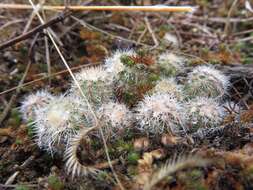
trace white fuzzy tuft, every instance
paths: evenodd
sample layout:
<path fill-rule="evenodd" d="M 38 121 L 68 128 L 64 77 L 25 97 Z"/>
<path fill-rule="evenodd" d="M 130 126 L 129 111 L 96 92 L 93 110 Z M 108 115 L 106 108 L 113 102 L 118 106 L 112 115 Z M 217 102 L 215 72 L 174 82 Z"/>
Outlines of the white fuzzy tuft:
<path fill-rule="evenodd" d="M 123 104 L 111 102 L 105 104 L 104 103 L 98 111 L 98 115 L 101 121 L 105 123 L 107 132 L 112 133 L 117 133 L 117 131 L 122 130 L 123 130 L 128 127 L 130 127 L 133 121 L 133 115 L 131 111 Z"/>
<path fill-rule="evenodd" d="M 104 69 L 102 66 L 98 66 L 94 67 L 91 67 L 83 69 L 78 73 L 75 76 L 78 82 L 81 83 L 84 81 L 97 81 L 101 80 L 102 81 L 106 81 L 108 76 L 108 74 Z"/>
<path fill-rule="evenodd" d="M 223 107 L 219 105 L 219 103 L 212 98 L 198 97 L 196 98 L 191 100 L 186 103 L 186 108 L 188 112 L 190 120 L 193 125 L 202 125 L 204 126 L 203 127 L 208 126 L 212 127 L 218 125 L 222 120 L 225 113 Z M 198 126 L 198 127 L 202 127 L 202 126 Z"/>
<path fill-rule="evenodd" d="M 212 77 L 218 81 L 216 82 L 220 82 L 225 90 L 226 89 L 230 86 L 228 85 L 230 85 L 228 76 L 226 76 L 220 71 L 216 69 L 212 66 L 208 66 L 204 65 L 203 66 L 199 66 L 194 69 L 192 73 L 193 75 L 195 74 L 199 74 L 206 75 Z"/>
<path fill-rule="evenodd" d="M 152 90 L 153 93 L 168 93 L 174 96 L 179 100 L 182 100 L 183 98 L 183 94 L 181 85 L 178 85 L 175 80 L 174 78 L 164 78 L 159 81 L 158 81 L 156 85 Z"/>
<path fill-rule="evenodd" d="M 174 46 L 178 46 L 179 44 L 178 40 L 176 36 L 169 33 L 166 33 L 163 38 L 164 38 L 164 40 L 170 43 Z"/>
<path fill-rule="evenodd" d="M 57 146 L 61 144 L 68 144 L 70 138 L 77 133 L 79 127 L 84 126 L 89 128 L 92 124 L 92 118 L 89 113 L 87 106 L 83 102 L 81 98 L 71 97 L 72 96 L 65 97 L 61 97 L 57 98 L 44 107 L 40 109 L 36 110 L 35 125 L 34 124 L 36 140 L 39 146 L 47 151 L 52 153 L 57 150 Z"/>
<path fill-rule="evenodd" d="M 20 112 L 22 113 L 22 116 L 25 121 L 34 120 L 35 115 L 35 111 L 47 105 L 50 101 L 54 100 L 55 97 L 48 92 L 44 90 L 40 91 L 38 91 L 34 94 L 30 94 L 29 96 L 25 97 L 24 101 L 21 104 Z"/>
<path fill-rule="evenodd" d="M 131 56 L 135 55 L 135 52 L 132 50 L 117 50 L 112 56 L 107 58 L 105 61 L 105 67 L 107 72 L 110 73 L 111 77 L 113 77 L 117 75 L 117 74 L 125 69 L 125 65 L 121 62 L 121 56 L 124 55 Z"/>
<path fill-rule="evenodd" d="M 223 74 L 218 70 L 211 66 L 207 66 L 205 65 L 203 66 L 199 66 L 197 67 L 189 74 L 188 79 L 186 86 L 187 86 L 187 90 L 190 96 L 198 96 L 217 97 L 221 97 L 225 94 L 227 90 L 230 85 L 229 80 L 229 78 Z"/>
<path fill-rule="evenodd" d="M 162 73 L 165 73 L 167 75 L 174 76 L 176 75 L 182 70 L 185 63 L 185 59 L 182 57 L 175 55 L 177 54 L 169 53 L 162 53 L 158 58 L 158 65 L 160 66 Z"/>
<path fill-rule="evenodd" d="M 153 94 L 155 95 L 145 97 L 144 100 L 139 103 L 135 111 L 136 111 L 136 118 L 139 124 L 138 126 L 140 130 L 150 133 L 156 134 L 160 134 L 167 130 L 174 132 L 179 131 L 180 127 L 184 127 L 184 122 L 185 116 L 183 108 L 180 102 L 178 102 L 176 98 L 173 96 L 169 94 Z"/>

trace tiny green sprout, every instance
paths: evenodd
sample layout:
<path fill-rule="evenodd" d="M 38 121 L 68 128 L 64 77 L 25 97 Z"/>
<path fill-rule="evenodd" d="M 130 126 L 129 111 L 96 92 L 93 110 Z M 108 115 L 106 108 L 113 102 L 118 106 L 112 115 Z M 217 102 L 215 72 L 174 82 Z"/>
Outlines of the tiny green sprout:
<path fill-rule="evenodd" d="M 22 185 L 17 185 L 15 188 L 15 190 L 29 190 L 31 188 L 26 187 L 28 186 Z"/>
<path fill-rule="evenodd" d="M 129 164 L 137 164 L 138 160 L 140 159 L 140 155 L 138 153 L 134 152 L 130 152 L 128 155 L 127 159 Z"/>
<path fill-rule="evenodd" d="M 62 190 L 64 189 L 64 185 L 62 181 L 60 180 L 58 176 L 52 175 L 51 174 L 48 178 L 48 184 L 50 188 L 50 189 L 55 190 Z"/>
<path fill-rule="evenodd" d="M 196 180 L 200 178 L 202 176 L 202 172 L 199 170 L 197 169 L 195 169 L 190 172 L 190 176 L 192 180 Z"/>
<path fill-rule="evenodd" d="M 128 152 L 133 151 L 133 147 L 132 143 L 128 142 L 125 142 L 125 141 L 121 139 L 122 140 L 117 141 L 117 151 L 121 152 L 125 151 Z"/>
<path fill-rule="evenodd" d="M 159 80 L 160 78 L 160 76 L 158 74 L 152 73 L 149 75 L 148 81 L 152 83 L 153 82 L 155 82 Z"/>
<path fill-rule="evenodd" d="M 24 142 L 20 139 L 16 139 L 15 142 L 16 145 L 22 145 L 23 143 Z"/>
<path fill-rule="evenodd" d="M 18 127 L 20 125 L 21 121 L 21 117 L 20 112 L 16 109 L 15 108 L 11 110 L 10 120 L 9 118 L 8 123 L 8 125 L 10 125 L 14 127 Z"/>
<path fill-rule="evenodd" d="M 102 171 L 98 173 L 96 177 L 96 180 L 103 181 L 107 181 L 109 176 L 108 176 L 107 172 L 103 171 Z"/>
<path fill-rule="evenodd" d="M 127 170 L 128 175 L 135 177 L 134 176 L 138 175 L 138 170 L 136 166 L 134 165 L 128 165 Z"/>
<path fill-rule="evenodd" d="M 132 67 L 130 66 L 133 66 L 135 64 L 134 60 L 132 60 L 130 56 L 126 55 L 122 55 L 120 58 L 121 61 L 124 65 Z"/>

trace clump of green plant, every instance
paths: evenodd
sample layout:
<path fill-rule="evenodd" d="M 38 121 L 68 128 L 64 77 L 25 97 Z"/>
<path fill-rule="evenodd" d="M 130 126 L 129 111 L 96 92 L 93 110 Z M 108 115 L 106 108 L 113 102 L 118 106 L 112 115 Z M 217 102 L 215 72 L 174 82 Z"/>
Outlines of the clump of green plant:
<path fill-rule="evenodd" d="M 50 175 L 48 178 L 48 185 L 50 189 L 55 190 L 63 190 L 64 188 L 64 184 L 60 179 L 59 177 L 54 175 Z"/>
<path fill-rule="evenodd" d="M 15 187 L 15 190 L 29 190 L 31 189 L 24 185 L 19 185 Z"/>

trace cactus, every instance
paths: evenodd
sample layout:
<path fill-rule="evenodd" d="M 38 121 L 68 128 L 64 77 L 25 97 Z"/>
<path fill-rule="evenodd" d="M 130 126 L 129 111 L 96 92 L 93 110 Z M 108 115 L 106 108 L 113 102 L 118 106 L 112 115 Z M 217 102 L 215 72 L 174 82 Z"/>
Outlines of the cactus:
<path fill-rule="evenodd" d="M 77 133 L 80 127 L 90 127 L 92 124 L 92 118 L 88 111 L 87 106 L 83 103 L 82 99 L 70 96 L 66 97 L 62 96 L 57 98 L 44 107 L 37 110 L 36 109 L 35 126 L 35 135 L 37 143 L 40 147 L 46 150 L 51 153 L 58 151 L 58 145 L 64 144 L 68 144 L 70 138 Z"/>
<path fill-rule="evenodd" d="M 110 80 L 108 77 L 108 73 L 105 71 L 103 67 L 99 66 L 97 67 L 91 67 L 87 69 L 84 69 L 75 75 L 76 79 L 80 86 L 82 91 L 87 98 L 90 103 L 95 107 L 93 108 L 97 108 L 100 106 L 104 103 L 108 102 L 113 99 L 113 90 L 111 85 Z M 70 92 L 74 94 L 78 97 L 80 97 L 80 91 L 77 86 L 75 82 L 73 82 L 72 85 Z"/>
<path fill-rule="evenodd" d="M 158 81 L 154 88 L 151 90 L 151 94 L 158 93 L 168 93 L 174 96 L 179 100 L 183 100 L 184 97 L 182 89 L 182 86 L 177 84 L 174 79 L 175 78 L 162 78 L 162 79 Z"/>
<path fill-rule="evenodd" d="M 189 120 L 192 126 L 193 126 L 193 130 L 198 128 L 199 127 L 212 127 L 216 126 L 221 123 L 222 120 L 224 115 L 225 115 L 224 108 L 221 106 L 219 104 L 215 99 L 211 98 L 201 97 L 197 97 L 197 98 L 190 100 L 189 101 L 185 103 L 185 105 L 189 118 Z"/>
<path fill-rule="evenodd" d="M 37 91 L 35 94 L 31 94 L 25 98 L 21 104 L 20 112 L 22 113 L 22 118 L 26 121 L 34 120 L 35 116 L 35 111 L 47 105 L 50 101 L 54 100 L 55 97 L 48 92 L 44 90 L 40 90 L 42 91 Z"/>
<path fill-rule="evenodd" d="M 217 70 L 210 66 L 199 66 L 195 68 L 194 68 L 192 72 L 188 74 L 187 82 L 185 86 L 185 92 L 188 96 L 189 98 L 193 98 L 197 96 L 220 98 L 224 96 L 229 86 L 229 81 L 228 77 L 224 75 L 218 70 Z"/>
<path fill-rule="evenodd" d="M 114 77 L 116 77 L 118 74 L 119 73 L 125 69 L 125 65 L 122 63 L 121 58 L 123 55 L 128 56 L 132 56 L 136 54 L 133 50 L 118 50 L 110 57 L 106 58 L 105 62 L 105 66 L 106 70 L 109 74 L 109 76 Z"/>
<path fill-rule="evenodd" d="M 158 66 L 160 69 L 162 74 L 164 74 L 166 76 L 171 77 L 175 76 L 183 70 L 183 67 L 185 63 L 185 59 L 182 57 L 176 55 L 172 53 L 162 53 L 158 58 Z"/>
<path fill-rule="evenodd" d="M 140 102 L 137 106 L 135 110 L 136 114 L 136 118 L 138 122 L 138 128 L 142 131 L 147 133 L 156 134 L 160 134 L 165 132 L 168 131 L 173 133 L 178 131 L 183 128 L 184 129 L 185 120 L 185 115 L 182 104 L 173 96 L 169 94 L 155 94 L 151 96 L 145 96 L 144 100 Z"/>
<path fill-rule="evenodd" d="M 124 132 L 126 128 L 130 127 L 133 123 L 133 115 L 131 111 L 123 104 L 111 102 L 102 105 L 98 111 L 98 116 L 105 126 L 106 126 L 105 129 L 106 136 L 117 137 L 121 136 L 119 134 L 120 131 Z"/>
<path fill-rule="evenodd" d="M 159 74 L 155 73 L 149 66 L 141 63 L 136 63 L 131 57 L 127 56 L 123 56 L 122 55 L 121 60 L 126 67 L 125 68 L 125 69 L 118 74 L 118 78 L 119 79 L 114 82 L 114 86 L 115 86 L 118 99 L 126 104 L 131 107 L 138 101 L 142 99 L 143 98 L 145 93 L 153 88 L 158 80 L 160 79 Z"/>

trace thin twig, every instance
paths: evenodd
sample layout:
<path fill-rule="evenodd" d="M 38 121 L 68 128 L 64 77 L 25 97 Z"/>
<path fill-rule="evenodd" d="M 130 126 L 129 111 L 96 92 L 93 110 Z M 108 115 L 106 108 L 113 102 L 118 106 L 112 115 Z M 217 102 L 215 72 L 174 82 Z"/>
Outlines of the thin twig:
<path fill-rule="evenodd" d="M 146 18 L 145 16 L 144 21 L 145 19 L 145 23 L 149 32 L 151 35 L 154 42 L 154 44 L 153 48 L 154 48 L 158 47 L 159 43 L 152 28 L 150 23 L 147 16 Z"/>
<path fill-rule="evenodd" d="M 51 65 L 50 54 L 49 50 L 48 37 L 46 35 L 44 36 L 45 46 L 45 53 L 47 66 L 48 76 L 52 75 L 51 74 Z M 44 9 L 42 12 L 44 19 L 45 21 L 46 19 L 46 15 Z M 49 87 L 51 84 L 51 79 L 49 76 Z M 46 32 L 45 28 L 44 31 L 43 29 L 44 33 L 47 33 Z"/>
<path fill-rule="evenodd" d="M 146 26 L 145 28 L 140 35 L 137 41 L 139 43 L 140 43 L 142 39 L 145 35 L 148 29 L 147 28 Z"/>
<path fill-rule="evenodd" d="M 134 44 L 139 45 L 141 45 L 145 47 L 152 47 L 148 45 L 143 43 L 128 39 L 124 38 L 120 36 L 115 35 L 103 30 L 92 25 L 87 23 L 80 19 L 73 16 L 70 17 L 75 20 L 76 21 L 77 21 L 84 27 L 89 28 L 104 34 L 110 36 L 110 37 L 118 39 L 124 41 Z"/>
<path fill-rule="evenodd" d="M 28 31 L 31 25 L 33 20 L 36 15 L 35 16 L 35 11 L 33 11 L 30 15 L 28 22 L 27 22 L 23 31 L 22 34 L 23 35 Z"/>
<path fill-rule="evenodd" d="M 30 85 L 40 81 L 48 79 L 50 76 L 51 78 L 62 74 L 68 73 L 68 71 L 69 70 L 65 69 L 63 70 L 62 70 L 58 72 L 54 73 L 49 76 L 42 77 L 31 81 L 27 82 L 20 86 L 20 88 L 22 87 L 22 88 Z M 80 68 L 92 66 L 100 64 L 101 63 L 90 63 L 92 64 L 82 65 L 76 66 L 71 68 L 72 71 L 77 70 L 81 69 Z M 12 88 L 11 88 L 7 90 L 0 92 L 0 95 L 2 95 L 13 91 L 17 89 L 19 86 L 17 86 Z"/>
<path fill-rule="evenodd" d="M 2 50 L 19 42 L 25 40 L 30 37 L 46 28 L 57 23 L 62 21 L 71 14 L 69 11 L 68 13 L 58 16 L 57 17 L 52 19 L 46 23 L 42 24 L 27 32 L 23 34 L 1 44 L 0 45 L 0 50 Z"/>
<path fill-rule="evenodd" d="M 31 155 L 33 156 L 31 156 L 23 162 L 23 164 L 15 168 L 15 172 L 11 175 L 5 183 L 5 185 L 11 185 L 14 181 L 20 172 L 20 170 L 23 170 L 25 168 L 34 160 L 35 156 Z"/>
<path fill-rule="evenodd" d="M 239 0 L 234 0 L 230 8 L 227 16 L 227 20 L 224 28 L 224 35 L 227 37 L 229 34 L 230 22 L 230 18 L 235 8 L 238 1 Z"/>
<path fill-rule="evenodd" d="M 211 17 L 209 18 L 197 16 L 191 15 L 191 20 L 206 22 L 224 23 L 226 23 L 227 22 L 227 18 L 223 17 Z M 240 23 L 249 22 L 253 21 L 253 17 L 248 17 L 250 18 L 231 18 L 229 19 L 230 23 Z"/>
<path fill-rule="evenodd" d="M 16 20 L 10 21 L 4 24 L 0 27 L 0 30 L 6 29 L 5 28 L 10 26 L 11 25 L 19 23 L 25 22 L 23 19 L 20 19 Z"/>

